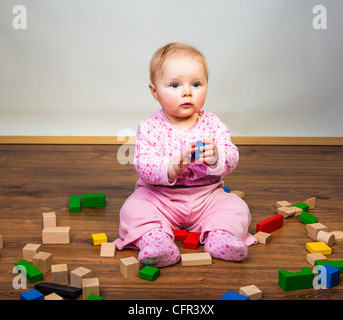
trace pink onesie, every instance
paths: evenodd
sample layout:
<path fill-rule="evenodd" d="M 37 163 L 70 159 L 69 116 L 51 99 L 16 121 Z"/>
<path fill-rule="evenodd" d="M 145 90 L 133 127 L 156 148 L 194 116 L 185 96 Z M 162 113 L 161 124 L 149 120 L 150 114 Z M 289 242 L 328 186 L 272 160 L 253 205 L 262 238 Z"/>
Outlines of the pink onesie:
<path fill-rule="evenodd" d="M 190 231 L 201 233 L 200 242 L 203 243 L 208 232 L 218 229 L 226 230 L 249 245 L 256 243 L 256 239 L 247 232 L 251 221 L 250 211 L 246 203 L 236 195 L 224 191 L 222 177 L 232 172 L 238 164 L 239 156 L 237 147 L 232 143 L 229 129 L 219 118 L 209 111 L 200 111 L 198 120 L 189 130 L 181 130 L 173 127 L 161 109 L 141 124 L 137 130 L 134 166 L 139 176 L 135 190 L 122 206 L 120 213 L 119 238 L 115 240 L 116 245 L 119 250 L 126 248 L 137 248 L 133 242 L 150 230 L 156 228 L 161 228 L 174 239 L 172 229 L 186 228 Z M 210 167 L 206 164 L 197 161 L 190 164 L 183 174 L 173 181 L 168 180 L 168 166 L 171 159 L 181 153 L 188 145 L 203 138 L 212 139 L 217 146 L 218 152 L 218 159 L 215 167 Z"/>

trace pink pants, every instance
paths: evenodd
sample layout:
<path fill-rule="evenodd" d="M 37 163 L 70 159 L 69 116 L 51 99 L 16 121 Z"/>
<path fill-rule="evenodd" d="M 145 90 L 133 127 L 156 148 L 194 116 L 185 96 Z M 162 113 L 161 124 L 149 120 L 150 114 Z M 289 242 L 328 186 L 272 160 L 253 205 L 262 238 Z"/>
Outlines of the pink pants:
<path fill-rule="evenodd" d="M 211 185 L 185 188 L 160 186 L 151 185 L 141 180 L 138 180 L 135 191 L 125 202 L 120 211 L 120 215 L 119 238 L 115 240 L 116 245 L 119 250 L 126 248 L 136 248 L 133 242 L 150 230 L 156 228 L 161 228 L 174 239 L 172 229 L 188 229 L 189 231 L 201 233 L 200 242 L 204 243 L 205 237 L 208 232 L 217 229 L 223 229 L 228 231 L 235 236 L 243 240 L 248 246 L 256 243 L 256 239 L 247 232 L 251 221 L 251 217 L 249 209 L 247 205 L 241 198 L 234 194 L 226 193 L 223 189 L 223 182 L 219 182 Z"/>

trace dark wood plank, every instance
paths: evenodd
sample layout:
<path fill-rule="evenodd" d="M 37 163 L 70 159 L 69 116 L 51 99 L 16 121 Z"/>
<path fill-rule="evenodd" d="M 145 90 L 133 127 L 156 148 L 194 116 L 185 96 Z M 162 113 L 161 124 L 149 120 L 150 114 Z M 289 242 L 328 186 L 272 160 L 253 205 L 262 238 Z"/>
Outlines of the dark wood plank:
<path fill-rule="evenodd" d="M 262 290 L 265 299 L 343 299 L 343 284 L 328 290 L 317 290 L 313 289 L 285 292 L 278 286 L 278 270 L 300 271 L 303 266 L 312 267 L 306 261 L 305 243 L 311 241 L 306 235 L 305 227 L 296 217 L 286 219 L 282 228 L 272 233 L 272 241 L 267 245 L 250 246 L 248 259 L 240 264 L 215 260 L 211 266 L 183 267 L 179 264 L 161 269 L 161 275 L 154 283 L 140 279 L 124 279 L 119 272 L 119 260 L 124 257 L 137 256 L 139 251 L 130 249 L 117 252 L 114 258 L 100 258 L 100 247 L 94 247 L 91 242 L 91 234 L 105 232 L 111 242 L 118 236 L 119 214 L 120 207 L 134 189 L 137 176 L 132 164 L 119 164 L 117 157 L 120 146 L 108 145 L 0 145 L 0 232 L 4 240 L 4 248 L 0 250 L 0 299 L 16 300 L 24 290 L 14 289 L 12 283 L 14 277 L 13 268 L 15 262 L 22 259 L 22 248 L 28 243 L 41 243 L 42 212 L 56 211 L 58 226 L 71 226 L 71 245 L 43 245 L 42 250 L 53 253 L 54 263 L 67 263 L 69 271 L 80 266 L 92 269 L 100 281 L 100 293 L 107 299 L 212 299 L 217 300 L 229 290 L 237 292 L 241 286 L 254 284 Z M 232 189 L 245 191 L 245 199 L 251 209 L 252 217 L 250 232 L 254 234 L 256 223 L 274 215 L 274 202 L 281 200 L 299 202 L 313 196 L 317 197 L 317 207 L 311 212 L 331 230 L 343 230 L 343 147 L 328 146 L 240 146 L 240 164 L 234 173 L 224 178 L 225 185 Z M 69 213 L 68 207 L 69 195 L 104 191 L 107 202 L 107 208 L 83 209 L 82 213 Z M 343 242 L 334 244 L 331 259 L 343 259 Z M 195 252 L 182 248 L 182 241 L 177 241 L 181 253 Z M 44 276 L 44 281 L 51 281 L 51 273 Z M 33 284 L 28 283 L 28 289 L 33 288 Z M 203 251 L 202 245 L 198 251 Z"/>

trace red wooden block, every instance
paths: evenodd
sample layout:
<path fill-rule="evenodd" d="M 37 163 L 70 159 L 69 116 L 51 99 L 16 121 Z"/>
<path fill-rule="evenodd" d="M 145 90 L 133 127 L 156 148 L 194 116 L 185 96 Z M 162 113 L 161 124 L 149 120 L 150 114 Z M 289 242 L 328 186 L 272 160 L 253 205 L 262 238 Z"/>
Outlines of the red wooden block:
<path fill-rule="evenodd" d="M 198 249 L 199 243 L 199 241 L 201 233 L 191 232 L 189 232 L 184 242 L 184 248 L 193 249 L 195 250 Z"/>
<path fill-rule="evenodd" d="M 187 236 L 187 230 L 185 229 L 182 229 L 178 230 L 173 230 L 174 238 L 176 240 L 185 240 Z"/>
<path fill-rule="evenodd" d="M 256 226 L 256 232 L 262 231 L 265 232 L 269 233 L 283 226 L 283 220 L 284 218 L 282 214 L 276 214 L 276 215 L 263 221 L 258 223 Z"/>

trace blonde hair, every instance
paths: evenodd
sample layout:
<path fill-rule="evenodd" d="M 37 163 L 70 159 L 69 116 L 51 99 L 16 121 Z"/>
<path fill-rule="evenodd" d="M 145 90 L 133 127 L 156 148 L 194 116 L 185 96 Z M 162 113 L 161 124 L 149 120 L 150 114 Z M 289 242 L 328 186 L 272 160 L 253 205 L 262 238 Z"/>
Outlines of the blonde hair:
<path fill-rule="evenodd" d="M 179 53 L 187 55 L 188 54 L 192 55 L 198 58 L 203 65 L 205 70 L 206 77 L 206 81 L 208 81 L 208 72 L 209 74 L 207 62 L 205 57 L 199 50 L 194 47 L 187 44 L 180 43 L 176 42 L 172 42 L 162 47 L 156 51 L 151 59 L 150 64 L 150 80 L 153 84 L 157 73 L 162 69 L 163 64 L 167 58 L 174 54 L 178 54 Z"/>

